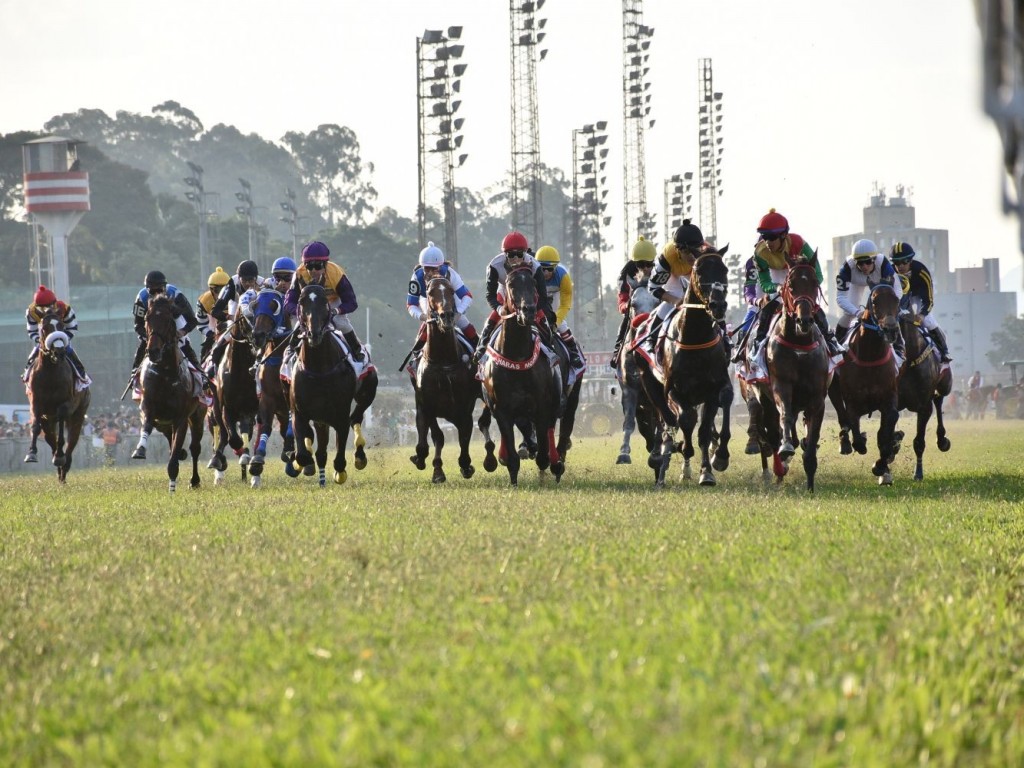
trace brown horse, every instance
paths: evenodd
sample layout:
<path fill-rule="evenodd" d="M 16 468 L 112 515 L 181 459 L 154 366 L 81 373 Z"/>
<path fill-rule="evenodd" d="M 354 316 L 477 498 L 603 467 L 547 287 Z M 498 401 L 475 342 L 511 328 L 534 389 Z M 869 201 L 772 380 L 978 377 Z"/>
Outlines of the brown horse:
<path fill-rule="evenodd" d="M 655 472 L 655 485 L 662 487 L 674 447 L 672 430 L 678 428 L 683 434 L 684 479 L 689 477 L 689 461 L 695 454 L 692 437 L 698 418 L 697 407 L 701 409 L 697 440 L 701 451 L 701 466 L 699 482 L 704 487 L 718 484 L 713 471 L 725 471 L 729 466 L 730 410 L 734 393 L 729 373 L 729 358 L 721 326 L 727 309 L 728 269 L 722 257 L 727 250 L 727 246 L 720 251 L 707 249 L 695 260 L 690 281 L 677 313 L 668 319 L 665 337 L 660 341 L 664 381 L 659 380 L 649 363 L 638 355 L 644 389 L 657 411 L 662 444 L 659 455 L 652 455 L 648 462 Z M 715 438 L 715 419 L 720 409 L 723 414 L 713 458 L 711 446 Z"/>
<path fill-rule="evenodd" d="M 443 277 L 435 277 L 427 282 L 425 295 L 428 305 L 428 316 L 426 322 L 426 340 L 413 380 L 416 408 L 417 443 L 410 461 L 420 470 L 425 469 L 429 449 L 427 443 L 428 431 L 434 446 L 432 483 L 446 482 L 441 455 L 445 439 L 437 419 L 444 419 L 456 426 L 460 446 L 459 465 L 462 476 L 468 480 L 475 472 L 469 450 L 473 426 L 473 413 L 476 401 L 482 397 L 481 385 L 464 359 L 472 354 L 472 348 L 466 346 L 456 331 L 455 292 L 450 280 Z"/>
<path fill-rule="evenodd" d="M 558 365 L 553 365 L 542 349 L 541 341 L 534 331 L 538 300 L 534 278 L 530 269 L 521 267 L 508 272 L 505 283 L 505 305 L 509 313 L 503 316 L 495 339 L 490 345 L 482 370 L 484 400 L 497 422 L 500 435 L 499 457 L 507 465 L 511 486 L 517 486 L 521 459 L 515 447 L 514 429 L 518 427 L 525 436 L 532 432 L 537 438 L 536 462 L 540 471 L 550 468 L 557 481 L 564 472 L 564 459 L 560 449 L 563 444 L 561 435 L 557 445 L 554 436 L 554 429 L 560 407 L 569 408 L 564 399 L 562 378 Z M 571 427 L 566 433 L 564 421 L 562 429 L 567 442 Z M 573 389 L 578 403 L 579 382 Z"/>
<path fill-rule="evenodd" d="M 58 315 L 48 311 L 40 320 L 39 352 L 29 373 L 26 387 L 32 416 L 30 447 L 24 460 L 28 464 L 37 462 L 37 440 L 41 431 L 52 452 L 52 463 L 56 468 L 59 482 L 64 483 L 72 464 L 72 456 L 80 435 L 91 397 L 89 387 L 76 391 L 74 370 L 66 355 L 70 340 Z"/>
<path fill-rule="evenodd" d="M 140 440 L 131 458 L 145 458 L 149 435 L 155 427 L 169 442 L 169 457 L 167 467 L 170 493 L 176 490 L 180 462 L 188 456 L 184 448 L 186 433 L 190 432 L 189 452 L 192 459 L 191 489 L 200 486 L 198 464 L 207 407 L 195 392 L 193 376 L 178 344 L 178 333 L 171 300 L 165 294 L 150 298 L 145 320 L 147 337 L 145 361 L 139 373 L 139 379 L 142 395 L 140 406 L 143 422 Z"/>
<path fill-rule="evenodd" d="M 783 313 L 775 324 L 766 346 L 769 381 L 755 385 L 761 410 L 762 436 L 760 443 L 763 470 L 769 456 L 773 457 L 775 474 L 779 479 L 786 474 L 797 445 L 801 446 L 808 491 L 813 491 L 818 462 L 817 450 L 824 413 L 828 382 L 829 359 L 825 342 L 815 321 L 819 306 L 820 288 L 813 260 L 792 266 L 788 271 L 780 292 Z M 796 420 L 801 412 L 804 418 L 805 435 L 802 441 L 798 438 Z"/>
<path fill-rule="evenodd" d="M 898 407 L 917 413 L 917 429 L 913 443 L 916 459 L 914 479 L 919 481 L 923 479 L 923 456 L 926 444 L 925 437 L 928 423 L 934 410 L 936 417 L 936 436 L 938 449 L 944 452 L 950 450 L 951 442 L 947 437 L 943 419 L 943 400 L 951 392 L 952 378 L 948 368 L 943 372 L 937 349 L 924 333 L 919 301 L 911 298 L 900 315 L 900 325 L 906 347 L 907 358 L 900 377 L 898 389 Z"/>
<path fill-rule="evenodd" d="M 829 388 L 829 398 L 836 410 L 840 426 L 841 452 L 847 455 L 854 450 L 861 454 L 867 453 L 867 436 L 860 431 L 860 417 L 878 411 L 880 415 L 880 424 L 877 435 L 878 459 L 871 469 L 881 485 L 892 485 L 892 477 L 889 465 L 899 450 L 903 434 L 895 429 L 899 418 L 898 401 L 898 375 L 894 364 L 892 344 L 899 332 L 899 300 L 891 286 L 882 283 L 872 289 L 858 323 L 850 332 L 844 362 L 836 372 Z"/>
<path fill-rule="evenodd" d="M 254 345 L 260 350 L 257 377 L 259 403 L 253 437 L 253 454 L 248 468 L 252 477 L 251 484 L 254 488 L 260 486 L 264 468 L 267 443 L 276 417 L 283 444 L 281 459 L 285 464 L 285 472 L 296 477 L 299 473 L 292 469 L 290 461 L 294 451 L 294 439 L 290 428 L 289 407 L 289 385 L 280 376 L 284 349 L 291 335 L 287 331 L 283 306 L 283 296 L 275 290 L 265 289 L 257 295 L 251 306 L 254 315 L 252 332 Z"/>
<path fill-rule="evenodd" d="M 229 328 L 225 331 L 230 337 L 214 378 L 214 399 L 212 411 L 217 428 L 213 454 L 207 467 L 215 470 L 215 484 L 220 485 L 223 481 L 227 463 L 224 450 L 228 445 L 239 459 L 243 482 L 246 478 L 247 469 L 250 460 L 249 443 L 259 407 L 254 370 L 256 355 L 250 321 L 238 306 Z"/>
<path fill-rule="evenodd" d="M 638 366 L 631 348 L 640 323 L 656 308 L 658 302 L 648 288 L 648 280 L 645 279 L 632 290 L 628 312 L 629 324 L 623 339 L 622 350 L 617 363 L 617 371 L 621 392 L 621 405 L 623 413 L 623 437 L 616 464 L 631 464 L 631 439 L 633 432 L 639 429 L 648 454 L 655 448 L 657 435 L 655 429 L 653 407 L 642 386 Z"/>

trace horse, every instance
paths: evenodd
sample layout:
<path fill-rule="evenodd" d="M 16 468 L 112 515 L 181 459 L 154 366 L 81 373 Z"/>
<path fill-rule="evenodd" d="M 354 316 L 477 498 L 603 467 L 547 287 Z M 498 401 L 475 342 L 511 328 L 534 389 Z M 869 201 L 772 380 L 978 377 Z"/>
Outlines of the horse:
<path fill-rule="evenodd" d="M 229 339 L 214 378 L 212 415 L 217 428 L 215 434 L 214 453 L 207 466 L 215 471 L 215 485 L 223 483 L 227 462 L 224 452 L 228 444 L 239 459 L 243 481 L 245 481 L 250 458 L 249 445 L 259 405 L 253 368 L 256 360 L 256 351 L 250 322 L 239 305 L 228 329 Z"/>
<path fill-rule="evenodd" d="M 855 450 L 862 455 L 867 453 L 867 436 L 860 431 L 860 417 L 878 410 L 880 423 L 877 435 L 878 459 L 871 469 L 881 485 L 892 485 L 892 475 L 889 467 L 900 447 L 904 433 L 896 431 L 899 416 L 898 401 L 898 374 L 893 361 L 893 344 L 899 332 L 899 300 L 891 286 L 884 283 L 873 287 L 857 325 L 849 333 L 844 362 L 836 371 L 829 389 L 829 398 L 835 408 L 840 426 L 841 453 L 848 454 Z"/>
<path fill-rule="evenodd" d="M 455 320 L 455 291 L 448 278 L 437 276 L 428 281 L 425 294 L 428 306 L 428 317 L 426 321 L 426 340 L 413 380 L 416 408 L 417 443 L 410 461 L 420 470 L 425 469 L 429 449 L 427 443 L 428 430 L 434 446 L 432 483 L 446 482 L 441 455 L 445 440 L 437 419 L 442 418 L 456 426 L 460 446 L 459 465 L 462 477 L 468 479 L 475 473 L 469 449 L 473 426 L 473 412 L 476 400 L 482 397 L 481 385 L 463 358 L 473 351 L 465 348 L 456 331 Z"/>
<path fill-rule="evenodd" d="M 356 432 L 354 464 L 358 470 L 367 466 L 365 442 L 361 427 L 364 413 L 375 397 L 378 381 L 375 369 L 368 366 L 361 380 L 357 378 L 331 322 L 332 311 L 322 286 L 312 284 L 304 287 L 299 298 L 299 323 L 302 333 L 290 389 L 290 403 L 295 444 L 294 468 L 303 468 L 312 464 L 315 456 L 311 453 L 315 432 L 316 442 L 315 460 L 319 473 L 319 485 L 324 488 L 329 428 L 334 428 L 336 436 L 333 479 L 336 484 L 343 484 L 347 479 L 345 451 L 350 427 Z"/>
<path fill-rule="evenodd" d="M 675 314 L 665 319 L 665 333 L 656 343 L 655 355 L 659 353 L 665 378 L 659 380 L 651 361 L 639 355 L 642 384 L 657 413 L 661 443 L 660 454 L 653 452 L 648 461 L 655 473 L 655 486 L 663 487 L 673 447 L 673 429 L 681 429 L 683 436 L 684 478 L 689 478 L 689 461 L 694 455 L 692 436 L 698 420 L 697 406 L 701 407 L 698 442 L 701 452 L 700 486 L 714 486 L 717 482 L 713 472 L 728 469 L 730 432 L 729 415 L 734 393 L 729 374 L 729 355 L 721 326 L 727 309 L 728 268 L 722 258 L 729 246 L 719 251 L 709 246 L 695 260 L 689 284 Z M 722 424 L 712 459 L 711 446 L 715 439 L 715 419 L 720 409 L 722 413 Z"/>
<path fill-rule="evenodd" d="M 37 440 L 41 431 L 52 452 L 52 462 L 56 469 L 59 483 L 65 483 L 72 464 L 73 453 L 79 439 L 91 398 L 89 387 L 76 391 L 76 378 L 71 361 L 67 359 L 66 353 L 70 340 L 58 315 L 51 311 L 45 313 L 39 323 L 39 352 L 29 372 L 26 387 L 32 416 L 31 443 L 24 462 L 37 463 Z"/>
<path fill-rule="evenodd" d="M 769 380 L 753 386 L 760 411 L 759 441 L 763 478 L 768 481 L 767 462 L 769 456 L 773 457 L 773 470 L 779 481 L 787 473 L 797 445 L 801 445 L 808 492 L 813 492 L 818 463 L 817 450 L 824 414 L 829 378 L 829 357 L 825 341 L 815 321 L 820 293 L 814 260 L 790 266 L 780 292 L 782 312 L 775 324 L 766 345 Z M 805 435 L 801 442 L 798 438 L 796 420 L 800 412 L 804 415 Z"/>
<path fill-rule="evenodd" d="M 518 427 L 525 437 L 531 432 L 537 437 L 536 464 L 541 472 L 550 469 L 557 482 L 565 472 L 564 457 L 571 444 L 570 438 L 580 391 L 579 380 L 567 389 L 561 372 L 568 368 L 568 354 L 563 350 L 556 350 L 554 360 L 548 357 L 534 328 L 538 299 L 534 277 L 528 266 L 509 271 L 505 280 L 505 306 L 508 313 L 502 316 L 498 332 L 489 346 L 487 357 L 481 368 L 485 403 L 497 421 L 501 438 L 499 455 L 508 470 L 511 486 L 517 486 L 521 460 L 515 446 L 514 429 Z M 557 444 L 554 435 L 555 424 L 561 414 L 562 420 Z M 484 467 L 494 464 L 490 451 Z"/>
<path fill-rule="evenodd" d="M 278 292 L 271 290 L 262 290 L 251 304 L 253 311 L 252 335 L 255 347 L 259 350 L 259 364 L 256 377 L 259 402 L 253 438 L 253 454 L 248 466 L 252 487 L 259 487 L 264 468 L 267 442 L 276 417 L 283 444 L 281 459 L 285 464 L 286 473 L 297 476 L 291 465 L 291 457 L 294 453 L 294 439 L 290 425 L 289 408 L 289 384 L 281 379 L 282 349 L 288 342 L 289 335 L 279 339 L 274 337 L 274 331 L 283 325 L 284 314 L 283 297 Z"/>
<path fill-rule="evenodd" d="M 934 410 L 936 417 L 936 436 L 938 449 L 943 452 L 950 450 L 951 442 L 947 437 L 943 419 L 943 400 L 952 390 L 952 377 L 948 370 L 943 371 L 936 347 L 926 336 L 923 330 L 919 299 L 911 297 L 900 314 L 900 325 L 906 348 L 906 362 L 902 370 L 898 387 L 898 407 L 917 414 L 917 429 L 913 444 L 916 456 L 915 481 L 923 480 L 923 456 L 926 444 L 925 436 L 928 423 Z"/>
<path fill-rule="evenodd" d="M 176 490 L 180 462 L 188 456 L 184 448 L 186 433 L 190 433 L 189 451 L 192 461 L 191 489 L 198 488 L 200 484 L 198 465 L 207 408 L 200 395 L 195 392 L 195 381 L 178 343 L 178 333 L 171 300 L 163 294 L 150 298 L 145 319 L 146 335 L 146 359 L 139 373 L 139 381 L 142 394 L 140 405 L 143 421 L 140 440 L 131 458 L 145 458 L 148 438 L 154 427 L 169 441 L 169 456 L 167 467 L 170 493 Z"/>
<path fill-rule="evenodd" d="M 623 438 L 615 464 L 631 464 L 631 435 L 638 428 L 645 441 L 648 454 L 654 449 L 656 437 L 652 405 L 641 384 L 639 369 L 631 351 L 632 343 L 636 337 L 637 329 L 642 321 L 659 303 L 648 288 L 648 280 L 644 279 L 631 292 L 628 313 L 630 320 L 622 345 L 617 365 L 617 375 L 620 385 L 623 416 Z"/>

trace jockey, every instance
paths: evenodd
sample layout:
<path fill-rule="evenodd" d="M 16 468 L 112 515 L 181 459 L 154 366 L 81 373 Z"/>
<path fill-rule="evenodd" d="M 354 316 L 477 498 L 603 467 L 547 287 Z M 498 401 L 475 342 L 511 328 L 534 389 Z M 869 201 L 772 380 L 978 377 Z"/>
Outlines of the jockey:
<path fill-rule="evenodd" d="M 293 279 L 298 265 L 289 257 L 285 256 L 277 259 L 273 264 L 271 276 L 261 280 L 255 288 L 249 288 L 239 296 L 238 303 L 241 314 L 251 322 L 255 321 L 251 305 L 259 293 L 270 291 L 280 294 L 282 301 Z M 285 331 L 289 323 L 288 316 L 284 314 Z"/>
<path fill-rule="evenodd" d="M 342 333 L 349 350 L 357 376 L 361 375 L 366 362 L 360 342 L 348 316 L 358 307 L 354 289 L 344 271 L 338 264 L 329 261 L 330 251 L 323 242 L 313 241 L 304 246 L 302 253 L 302 263 L 297 269 L 285 299 L 285 313 L 297 317 L 299 296 L 305 286 L 311 284 L 321 285 L 325 290 L 328 301 L 335 313 L 332 317 L 332 325 Z M 297 342 L 297 334 L 291 337 Z"/>
<path fill-rule="evenodd" d="M 570 356 L 569 364 L 579 372 L 585 371 L 586 365 L 576 341 L 565 319 L 572 306 L 573 296 L 573 285 L 572 280 L 566 268 L 560 264 L 560 255 L 553 246 L 545 245 L 537 251 L 536 258 L 539 262 L 544 276 L 549 303 L 555 315 L 554 329 L 565 344 Z"/>
<path fill-rule="evenodd" d="M 860 238 L 853 246 L 851 254 L 840 269 L 836 278 L 837 286 L 837 304 L 844 313 L 837 324 L 836 331 L 840 340 L 845 339 L 853 322 L 862 311 L 861 300 L 864 294 L 880 284 L 891 285 L 898 299 L 902 297 L 902 285 L 893 267 L 884 254 L 879 253 L 874 241 Z M 896 340 L 892 346 L 901 363 L 905 356 L 905 350 L 902 335 L 897 329 Z"/>
<path fill-rule="evenodd" d="M 915 259 L 915 251 L 909 243 L 901 242 L 893 245 L 890 251 L 889 259 L 899 276 L 905 299 L 916 296 L 921 302 L 922 324 L 940 352 L 943 368 L 948 368 L 951 361 L 945 335 L 932 313 L 934 306 L 933 281 L 929 270 L 922 262 Z"/>
<path fill-rule="evenodd" d="M 504 294 L 504 280 L 509 271 L 526 266 L 533 274 L 537 288 L 538 303 L 536 323 L 544 336 L 545 330 L 554 322 L 554 316 L 548 303 L 548 296 L 544 276 L 539 264 L 529 249 L 526 237 L 518 231 L 512 231 L 503 238 L 502 251 L 491 260 L 486 269 L 486 299 L 491 311 L 480 334 L 479 343 L 472 360 L 474 365 L 478 364 L 485 352 L 491 336 L 499 320 L 499 310 L 501 306 L 500 294 Z"/>
<path fill-rule="evenodd" d="M 789 268 L 796 264 L 814 260 L 816 276 L 820 285 L 824 281 L 820 264 L 815 257 L 815 251 L 800 235 L 790 232 L 788 220 L 773 208 L 760 220 L 757 231 L 761 237 L 755 246 L 754 260 L 758 274 L 758 286 L 765 294 L 759 301 L 761 308 L 754 341 L 747 344 L 747 368 L 749 380 L 765 379 L 767 375 L 762 363 L 762 352 L 772 319 L 782 306 L 779 290 L 784 282 Z M 818 307 L 813 318 L 826 342 L 833 363 L 842 360 L 842 351 L 835 335 L 829 327 L 824 311 Z M 741 346 L 733 360 L 738 363 L 742 358 L 743 350 Z"/>
<path fill-rule="evenodd" d="M 230 280 L 230 276 L 224 271 L 222 267 L 218 266 L 208 279 L 208 291 L 202 293 L 196 301 L 196 316 L 199 327 L 205 335 L 200 352 L 200 358 L 205 358 L 209 353 L 218 334 L 224 330 L 226 323 L 219 323 L 210 313 L 221 291 Z"/>
<path fill-rule="evenodd" d="M 705 240 L 699 228 L 688 219 L 684 219 L 682 225 L 675 230 L 673 240 L 666 244 L 661 255 L 656 258 L 651 275 L 649 285 L 652 295 L 661 302 L 654 311 L 646 336 L 652 349 L 655 345 L 662 323 L 683 299 L 689 284 L 689 280 L 696 257 L 705 246 Z"/>
<path fill-rule="evenodd" d="M 623 315 L 610 359 L 609 365 L 613 370 L 618 368 L 618 358 L 622 344 L 630 322 L 629 314 L 630 300 L 634 289 L 645 279 L 649 278 L 657 255 L 657 251 L 653 243 L 640 236 L 638 240 L 633 246 L 631 258 L 624 266 L 620 272 L 618 279 L 618 311 Z"/>
<path fill-rule="evenodd" d="M 465 315 L 472 302 L 473 296 L 457 271 L 446 261 L 442 250 L 432 242 L 428 242 L 427 246 L 421 250 L 418 259 L 418 265 L 411 275 L 408 287 L 407 309 L 411 317 L 416 321 L 422 323 L 426 321 L 429 311 L 426 294 L 426 283 L 436 277 L 443 277 L 450 281 L 455 293 L 456 325 L 474 346 L 478 343 L 476 329 Z M 426 339 L 425 334 L 417 340 L 415 350 L 421 348 Z"/>
<path fill-rule="evenodd" d="M 224 324 L 225 330 L 220 332 L 207 358 L 205 373 L 211 380 L 215 377 L 217 369 L 230 339 L 230 334 L 226 332 L 230 318 L 234 316 L 244 294 L 251 290 L 255 296 L 255 290 L 266 281 L 260 276 L 257 264 L 251 260 L 245 260 L 239 263 L 235 273 L 224 286 L 209 313 L 220 324 Z"/>
<path fill-rule="evenodd" d="M 83 363 L 71 346 L 70 342 L 78 328 L 77 319 L 74 311 L 70 305 L 57 299 L 56 295 L 49 289 L 41 285 L 35 293 L 32 302 L 26 310 L 26 331 L 35 345 L 28 358 L 23 379 L 27 381 L 30 369 L 40 351 L 40 322 L 46 313 L 52 311 L 60 318 L 69 343 L 66 348 L 66 355 L 71 362 L 79 378 L 83 381 L 89 382 Z"/>
<path fill-rule="evenodd" d="M 184 356 L 197 370 L 201 370 L 194 351 L 189 343 L 188 334 L 198 326 L 198 320 L 188 300 L 175 285 L 168 284 L 163 272 L 152 270 L 146 274 L 143 288 L 138 294 L 133 306 L 134 327 L 139 343 L 132 365 L 132 372 L 136 372 L 146 352 L 147 340 L 145 321 L 149 298 L 163 293 L 171 300 L 173 313 L 178 325 L 178 344 Z"/>

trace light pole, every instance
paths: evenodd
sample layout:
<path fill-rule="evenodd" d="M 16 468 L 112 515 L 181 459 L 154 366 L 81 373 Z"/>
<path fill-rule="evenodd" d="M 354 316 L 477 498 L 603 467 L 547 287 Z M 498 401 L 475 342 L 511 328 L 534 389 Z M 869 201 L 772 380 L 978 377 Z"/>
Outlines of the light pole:
<path fill-rule="evenodd" d="M 206 193 L 202 184 L 203 168 L 199 165 L 187 160 L 191 175 L 183 179 L 190 189 L 186 191 L 185 196 L 192 203 L 199 220 L 199 268 L 200 272 L 198 286 L 205 286 L 209 272 L 208 245 L 208 214 L 206 202 Z"/>
<path fill-rule="evenodd" d="M 295 192 L 290 188 L 286 188 L 286 201 L 282 201 L 280 204 L 281 209 L 287 214 L 279 220 L 289 225 L 292 241 L 292 259 L 298 261 L 298 239 L 297 226 L 299 218 L 295 204 L 296 196 Z"/>
<path fill-rule="evenodd" d="M 670 241 L 673 237 L 675 230 L 682 225 L 682 221 L 687 218 L 693 218 L 690 212 L 692 196 L 692 172 L 687 172 L 683 174 L 676 174 L 664 180 L 664 203 L 665 233 L 665 242 Z"/>
<path fill-rule="evenodd" d="M 251 192 L 251 185 L 246 179 L 239 177 L 238 179 L 243 191 L 235 193 L 236 199 L 244 204 L 236 207 L 236 212 L 246 217 L 248 230 L 248 255 L 250 260 L 256 261 L 256 250 L 254 240 L 254 209 L 253 200 Z"/>
<path fill-rule="evenodd" d="M 573 194 L 571 232 L 572 236 L 572 270 L 580 306 L 596 298 L 597 333 L 586 334 L 590 326 L 577 322 L 576 326 L 594 341 L 604 336 L 605 313 L 601 278 L 601 257 L 603 250 L 601 226 L 610 224 L 610 217 L 603 216 L 608 204 L 603 201 L 609 191 L 604 188 L 607 178 L 604 174 L 608 149 L 604 146 L 608 140 L 606 120 L 573 130 L 573 171 L 572 184 Z M 590 249 L 595 255 L 593 264 L 587 261 L 585 254 Z"/>

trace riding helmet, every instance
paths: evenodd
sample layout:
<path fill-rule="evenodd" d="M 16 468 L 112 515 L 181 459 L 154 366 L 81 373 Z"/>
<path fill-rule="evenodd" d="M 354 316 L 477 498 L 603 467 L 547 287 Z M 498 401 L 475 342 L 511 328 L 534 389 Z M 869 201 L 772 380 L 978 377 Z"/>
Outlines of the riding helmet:
<path fill-rule="evenodd" d="M 160 270 L 152 270 L 146 274 L 144 284 L 146 288 L 165 287 L 167 283 L 165 275 Z"/>
<path fill-rule="evenodd" d="M 859 239 L 853 246 L 851 253 L 851 257 L 856 261 L 868 261 L 874 259 L 878 252 L 877 247 L 874 242 L 868 239 Z"/>
<path fill-rule="evenodd" d="M 521 233 L 517 231 L 512 231 L 505 236 L 502 242 L 501 248 L 503 252 L 507 253 L 515 251 L 524 252 L 528 249 L 528 242 L 525 236 Z"/>
<path fill-rule="evenodd" d="M 287 273 L 294 273 L 297 268 L 295 261 L 286 255 L 275 260 L 273 263 L 271 272 L 276 275 L 278 272 Z"/>
<path fill-rule="evenodd" d="M 254 279 L 259 276 L 259 269 L 257 264 L 251 260 L 245 260 L 240 262 L 235 273 L 241 278 Z"/>
<path fill-rule="evenodd" d="M 302 261 L 327 261 L 330 255 L 330 252 L 327 246 L 323 243 L 319 241 L 312 241 L 304 246 L 302 253 Z"/>
<path fill-rule="evenodd" d="M 425 248 L 421 250 L 418 261 L 421 266 L 428 267 L 441 267 L 444 263 L 444 255 L 441 249 L 431 241 Z"/>
<path fill-rule="evenodd" d="M 760 221 L 757 228 L 758 233 L 762 235 L 772 235 L 776 236 L 786 234 L 789 230 L 788 219 L 771 207 L 768 213 L 763 216 Z"/>
<path fill-rule="evenodd" d="M 675 232 L 673 238 L 678 247 L 688 249 L 697 249 L 704 245 L 704 237 L 700 230 L 697 226 L 692 224 L 690 219 L 684 219 L 682 224 Z"/>
<path fill-rule="evenodd" d="M 558 251 L 553 246 L 545 245 L 538 250 L 535 257 L 543 266 L 548 267 L 554 266 L 560 262 L 560 256 Z"/>
<path fill-rule="evenodd" d="M 914 258 L 915 252 L 913 248 L 909 243 L 903 242 L 898 242 L 892 246 L 889 256 L 892 263 L 897 264 L 908 262 Z"/>
<path fill-rule="evenodd" d="M 632 248 L 631 260 L 637 262 L 654 262 L 657 257 L 657 251 L 654 243 L 641 236 Z"/>
<path fill-rule="evenodd" d="M 36 306 L 48 306 L 55 303 L 57 300 L 56 296 L 51 290 L 41 284 L 38 289 L 34 294 L 33 301 Z"/>
<path fill-rule="evenodd" d="M 230 280 L 230 276 L 224 271 L 222 267 L 218 266 L 213 273 L 211 273 L 208 279 L 208 285 L 211 289 L 220 288 L 227 284 Z"/>

